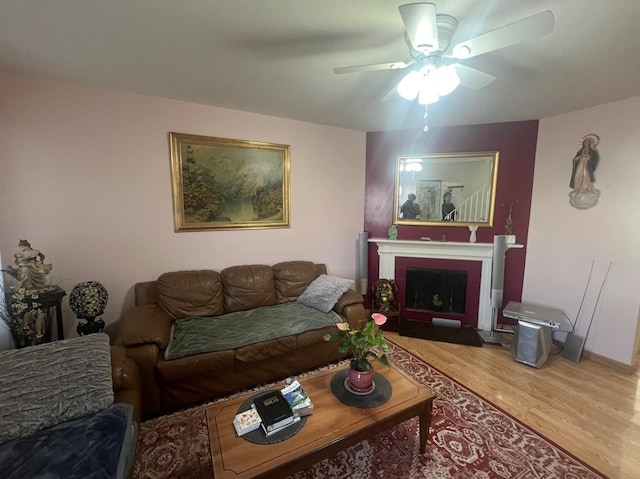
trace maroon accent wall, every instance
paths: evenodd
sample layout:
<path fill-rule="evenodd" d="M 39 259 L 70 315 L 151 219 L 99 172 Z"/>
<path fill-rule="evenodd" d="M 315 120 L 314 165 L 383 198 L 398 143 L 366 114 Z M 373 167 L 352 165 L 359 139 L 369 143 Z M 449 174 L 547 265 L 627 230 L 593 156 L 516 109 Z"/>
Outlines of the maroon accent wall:
<path fill-rule="evenodd" d="M 371 238 L 388 238 L 388 230 L 393 220 L 396 155 L 485 151 L 495 150 L 500 151 L 494 219 L 494 226 L 490 228 L 479 228 L 477 232 L 477 242 L 492 243 L 494 235 L 503 234 L 506 217 L 505 204 L 517 201 L 513 212 L 514 232 L 518 243 L 525 245 L 524 249 L 512 249 L 507 252 L 505 271 L 504 302 L 521 301 L 529 222 L 538 127 L 538 120 L 531 121 L 432 128 L 426 133 L 420 130 L 408 130 L 367 133 L 366 157 L 365 209 L 364 228 Z M 468 241 L 470 232 L 467 227 L 453 227 L 398 225 L 399 240 L 417 240 L 424 235 L 439 240 L 444 234 L 449 241 Z M 370 244 L 368 254 L 370 284 L 378 278 L 378 256 L 375 244 Z"/>

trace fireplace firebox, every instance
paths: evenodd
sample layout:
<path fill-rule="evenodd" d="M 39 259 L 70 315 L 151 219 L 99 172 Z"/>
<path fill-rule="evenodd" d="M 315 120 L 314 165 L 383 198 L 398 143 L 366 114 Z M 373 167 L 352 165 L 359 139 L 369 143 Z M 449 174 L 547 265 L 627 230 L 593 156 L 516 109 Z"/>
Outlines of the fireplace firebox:
<path fill-rule="evenodd" d="M 465 271 L 419 268 L 406 268 L 405 309 L 465 314 L 466 310 L 467 280 L 467 272 Z"/>

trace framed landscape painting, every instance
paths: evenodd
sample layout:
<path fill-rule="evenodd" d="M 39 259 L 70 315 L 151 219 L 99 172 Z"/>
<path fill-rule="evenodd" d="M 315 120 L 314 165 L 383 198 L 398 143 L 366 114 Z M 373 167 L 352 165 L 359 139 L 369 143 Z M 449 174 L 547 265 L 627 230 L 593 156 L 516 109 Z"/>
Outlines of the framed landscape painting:
<path fill-rule="evenodd" d="M 170 132 L 171 165 L 175 231 L 187 231 L 250 228 L 275 228 L 290 227 L 289 206 L 290 146 L 285 145 L 175 133 Z"/>

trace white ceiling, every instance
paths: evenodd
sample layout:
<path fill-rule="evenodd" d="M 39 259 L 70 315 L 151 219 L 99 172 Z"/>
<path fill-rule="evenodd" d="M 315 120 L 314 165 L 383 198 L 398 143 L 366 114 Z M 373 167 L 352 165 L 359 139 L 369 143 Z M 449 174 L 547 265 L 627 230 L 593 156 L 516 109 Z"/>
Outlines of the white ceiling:
<path fill-rule="evenodd" d="M 54 77 L 95 86 L 181 100 L 359 130 L 372 131 L 422 127 L 423 108 L 405 100 L 382 101 L 403 74 L 400 70 L 334 75 L 333 67 L 411 59 L 403 37 L 404 28 L 397 6 L 407 1 L 371 0 L 0 0 L 0 68 Z M 466 60 L 465 64 L 495 75 L 498 80 L 476 92 L 461 87 L 429 109 L 430 126 L 437 126 L 539 119 L 640 94 L 640 27 L 640 0 L 435 0 L 438 12 L 455 16 L 460 24 L 454 43 L 547 9 L 553 12 L 557 22 L 552 35 Z"/>

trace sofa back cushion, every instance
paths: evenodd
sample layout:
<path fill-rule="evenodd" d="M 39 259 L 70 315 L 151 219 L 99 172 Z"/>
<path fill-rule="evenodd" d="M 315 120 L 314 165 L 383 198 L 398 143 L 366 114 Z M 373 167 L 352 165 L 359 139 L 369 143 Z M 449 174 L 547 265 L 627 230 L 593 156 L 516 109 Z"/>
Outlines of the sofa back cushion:
<path fill-rule="evenodd" d="M 307 261 L 291 261 L 275 264 L 273 267 L 277 300 L 279 304 L 296 300 L 317 277 L 322 274 L 326 274 L 326 266 L 323 264 L 317 264 Z"/>
<path fill-rule="evenodd" d="M 114 399 L 111 366 L 109 338 L 105 333 L 99 333 L 25 348 L 0 352 L 0 425 L 0 444 L 73 419 L 100 411 L 110 406 Z"/>
<path fill-rule="evenodd" d="M 244 311 L 264 306 L 276 305 L 276 295 L 274 285 L 274 274 L 271 266 L 263 265 L 241 265 L 223 269 L 220 273 L 222 280 L 222 286 L 224 294 L 224 312 L 229 313 L 239 311 Z M 199 316 L 208 316 L 200 314 Z"/>
<path fill-rule="evenodd" d="M 224 313 L 223 297 L 221 276 L 218 272 L 211 270 L 200 270 L 196 271 L 184 271 L 164 273 L 157 279 L 158 303 L 172 318 L 177 319 L 193 316 L 218 316 Z"/>

